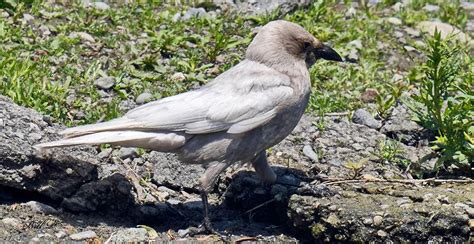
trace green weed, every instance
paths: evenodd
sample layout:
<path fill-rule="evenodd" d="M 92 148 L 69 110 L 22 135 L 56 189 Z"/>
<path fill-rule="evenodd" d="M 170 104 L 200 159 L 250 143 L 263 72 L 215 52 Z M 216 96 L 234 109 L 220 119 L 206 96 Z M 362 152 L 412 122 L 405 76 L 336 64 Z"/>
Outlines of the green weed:
<path fill-rule="evenodd" d="M 436 164 L 436 168 L 446 167 L 453 163 L 460 167 L 468 167 L 473 165 L 474 159 L 474 146 L 473 142 L 474 132 L 474 98 L 472 72 L 473 70 L 472 57 L 463 57 L 461 47 L 448 40 L 443 40 L 439 32 L 436 32 L 433 38 L 427 41 L 428 47 L 426 64 L 422 68 L 423 74 L 420 78 L 411 81 L 418 85 L 419 93 L 412 96 L 413 100 L 408 100 L 407 103 L 416 116 L 416 120 L 425 127 L 437 133 L 436 140 L 432 142 L 433 148 L 440 153 L 440 157 Z M 461 71 L 466 74 L 461 76 Z"/>

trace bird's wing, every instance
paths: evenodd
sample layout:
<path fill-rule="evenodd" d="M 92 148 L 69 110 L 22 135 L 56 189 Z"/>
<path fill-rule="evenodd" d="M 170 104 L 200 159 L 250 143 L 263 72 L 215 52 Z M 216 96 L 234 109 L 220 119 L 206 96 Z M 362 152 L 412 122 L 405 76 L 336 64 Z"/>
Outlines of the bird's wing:
<path fill-rule="evenodd" d="M 116 130 L 170 131 L 181 131 L 191 134 L 198 134 L 225 131 L 229 133 L 243 133 L 264 124 L 276 115 L 280 105 L 284 103 L 293 95 L 293 90 L 290 86 L 290 78 L 261 64 L 250 61 L 243 61 L 238 65 L 217 77 L 214 81 L 201 89 L 180 94 L 143 105 L 130 111 L 122 117 L 108 122 L 92 125 L 82 126 L 66 130 L 63 134 L 70 137 L 103 131 Z"/>

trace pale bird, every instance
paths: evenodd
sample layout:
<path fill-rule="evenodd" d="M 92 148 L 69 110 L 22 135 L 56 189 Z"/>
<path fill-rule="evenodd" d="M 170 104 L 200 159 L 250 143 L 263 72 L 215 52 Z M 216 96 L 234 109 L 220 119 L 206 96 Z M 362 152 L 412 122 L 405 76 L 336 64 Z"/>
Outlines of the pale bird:
<path fill-rule="evenodd" d="M 207 167 L 204 175 L 200 178 L 204 211 L 204 222 L 201 227 L 208 231 L 212 231 L 208 213 L 207 193 L 214 185 L 219 174 L 232 164 L 250 162 L 263 182 L 272 183 L 276 180 L 276 175 L 268 164 L 265 150 L 280 142 L 294 129 L 304 112 L 309 100 L 311 87 L 310 77 L 308 69 L 319 59 L 342 61 L 341 57 L 331 48 L 321 42 L 299 25 L 286 21 L 278 20 L 270 22 L 261 28 L 247 49 L 244 60 L 199 89 L 154 101 L 131 110 L 122 117 L 105 122 L 69 128 L 63 131 L 64 139 L 57 141 L 40 144 L 35 146 L 39 151 L 47 148 L 91 144 L 109 144 L 130 147 L 139 147 L 158 151 L 175 153 L 183 163 L 201 164 Z"/>

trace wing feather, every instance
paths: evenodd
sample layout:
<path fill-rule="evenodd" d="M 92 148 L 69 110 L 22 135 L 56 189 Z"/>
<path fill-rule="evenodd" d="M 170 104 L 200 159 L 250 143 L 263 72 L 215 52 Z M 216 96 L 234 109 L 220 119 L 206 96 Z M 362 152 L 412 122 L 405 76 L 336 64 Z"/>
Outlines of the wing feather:
<path fill-rule="evenodd" d="M 251 61 L 245 60 L 238 65 L 220 75 L 216 79 L 200 89 L 180 94 L 143 105 L 130 111 L 121 118 L 103 123 L 67 129 L 64 134 L 70 137 L 103 131 L 118 130 L 167 131 L 184 132 L 188 134 L 198 134 L 225 131 L 229 133 L 242 133 L 253 129 L 271 120 L 277 113 L 280 105 L 288 101 L 293 94 L 289 77 L 262 64 Z"/>

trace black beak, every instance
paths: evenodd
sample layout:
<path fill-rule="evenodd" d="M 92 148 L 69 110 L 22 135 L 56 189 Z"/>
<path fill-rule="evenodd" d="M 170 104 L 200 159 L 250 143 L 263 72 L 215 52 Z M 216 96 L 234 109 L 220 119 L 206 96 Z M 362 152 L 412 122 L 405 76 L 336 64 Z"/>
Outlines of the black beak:
<path fill-rule="evenodd" d="M 314 53 L 316 58 L 318 59 L 320 58 L 328 60 L 341 62 L 343 60 L 339 54 L 334 50 L 330 47 L 323 44 L 322 47 L 314 49 Z"/>

